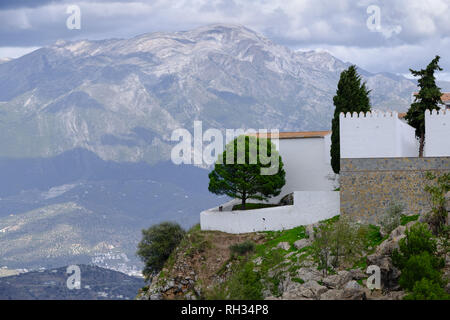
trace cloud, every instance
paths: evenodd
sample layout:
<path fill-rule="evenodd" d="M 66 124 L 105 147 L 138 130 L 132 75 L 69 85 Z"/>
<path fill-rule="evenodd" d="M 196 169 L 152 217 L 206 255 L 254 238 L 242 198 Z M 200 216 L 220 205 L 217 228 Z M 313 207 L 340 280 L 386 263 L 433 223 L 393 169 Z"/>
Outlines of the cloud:
<path fill-rule="evenodd" d="M 186 30 L 212 23 L 234 23 L 244 25 L 263 34 L 277 43 L 294 48 L 309 48 L 322 47 L 350 61 L 357 63 L 361 62 L 363 67 L 373 71 L 389 71 L 404 74 L 407 62 L 425 64 L 433 54 L 449 52 L 450 25 L 447 20 L 450 15 L 450 4 L 448 0 L 272 0 L 169 0 L 129 1 L 121 0 L 67 1 L 4 1 L 0 7 L 0 46 L 15 47 L 44 46 L 53 43 L 59 39 L 71 40 L 84 39 L 125 38 L 148 32 Z M 66 9 L 69 4 L 78 4 L 81 10 L 82 20 L 82 30 L 67 30 L 66 25 Z M 370 17 L 366 9 L 371 5 L 378 6 L 380 15 L 379 32 L 372 32 L 367 25 L 367 21 Z M 443 68 L 450 69 L 450 62 L 442 59 Z"/>

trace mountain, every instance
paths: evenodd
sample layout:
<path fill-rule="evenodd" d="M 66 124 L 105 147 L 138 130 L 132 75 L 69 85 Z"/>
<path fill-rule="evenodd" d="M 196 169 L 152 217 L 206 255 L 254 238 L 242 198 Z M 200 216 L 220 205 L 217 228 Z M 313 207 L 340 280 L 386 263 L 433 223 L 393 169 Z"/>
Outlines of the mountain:
<path fill-rule="evenodd" d="M 187 228 L 198 222 L 200 210 L 219 204 L 225 200 L 207 193 L 207 171 L 193 166 L 176 166 L 170 162 L 170 152 L 175 142 L 169 140 L 174 129 L 185 128 L 192 132 L 194 119 L 203 121 L 203 128 L 261 128 L 287 130 L 320 130 L 329 128 L 333 109 L 332 100 L 341 71 L 350 65 L 324 52 L 290 50 L 243 26 L 217 24 L 182 32 L 145 34 L 129 39 L 66 42 L 61 41 L 0 65 L 0 265 L 16 268 L 45 268 L 77 263 L 92 263 L 133 274 L 142 266 L 135 255 L 141 229 L 165 220 L 177 221 Z M 359 69 L 371 90 L 372 103 L 375 108 L 405 111 L 416 86 L 412 80 L 385 73 L 375 74 Z"/>
<path fill-rule="evenodd" d="M 298 52 L 275 44 L 263 36 L 245 27 L 230 25 L 212 25 L 189 31 L 170 33 L 149 33 L 130 39 L 68 42 L 59 41 L 52 46 L 39 49 L 22 57 L 0 65 L 0 144 L 0 157 L 49 157 L 77 147 L 91 150 L 104 160 L 156 162 L 169 159 L 171 146 L 170 137 L 173 130 L 180 127 L 192 131 L 193 120 L 203 120 L 204 127 L 225 128 L 278 128 L 282 130 L 328 130 L 333 108 L 332 102 L 340 72 L 349 65 L 324 52 Z M 409 79 L 383 73 L 373 74 L 360 69 L 372 91 L 372 101 L 375 108 L 405 110 L 416 85 Z"/>
<path fill-rule="evenodd" d="M 80 271 L 80 289 L 69 289 L 67 286 L 67 280 L 74 272 L 67 273 L 67 267 L 56 268 L 49 270 L 42 270 L 24 273 L 18 275 L 5 277 L 0 277 L 0 300 L 106 300 L 129 300 L 134 299 L 138 291 L 144 284 L 144 278 L 132 277 L 122 273 L 90 265 L 79 265 Z"/>

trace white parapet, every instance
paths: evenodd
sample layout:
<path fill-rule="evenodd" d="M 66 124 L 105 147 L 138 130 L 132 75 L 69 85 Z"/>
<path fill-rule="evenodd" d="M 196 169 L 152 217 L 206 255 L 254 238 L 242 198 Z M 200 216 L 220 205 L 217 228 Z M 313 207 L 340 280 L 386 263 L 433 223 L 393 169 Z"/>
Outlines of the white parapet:
<path fill-rule="evenodd" d="M 281 206 L 250 210 L 240 210 L 230 211 L 231 206 L 240 202 L 234 200 L 225 204 L 220 212 L 218 207 L 201 212 L 200 217 L 201 230 L 213 230 L 236 234 L 263 231 L 274 231 L 290 229 L 298 226 L 311 224 L 339 215 L 340 209 L 340 202 L 339 191 L 294 191 L 294 205 Z"/>
<path fill-rule="evenodd" d="M 413 128 L 399 119 L 397 112 L 385 112 L 376 111 L 364 113 L 340 113 L 340 152 L 341 158 L 367 158 L 390 157 L 414 157 L 418 156 L 418 149 L 417 142 Z"/>
<path fill-rule="evenodd" d="M 427 157 L 450 156 L 450 110 L 439 110 L 441 111 L 433 110 L 431 113 L 428 109 L 425 113 L 425 140 L 424 155 Z"/>

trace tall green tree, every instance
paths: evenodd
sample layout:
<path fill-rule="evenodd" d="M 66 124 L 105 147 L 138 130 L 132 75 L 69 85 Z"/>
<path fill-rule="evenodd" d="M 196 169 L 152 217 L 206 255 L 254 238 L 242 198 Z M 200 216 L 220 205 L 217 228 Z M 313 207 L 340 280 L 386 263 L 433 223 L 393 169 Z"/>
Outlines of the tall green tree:
<path fill-rule="evenodd" d="M 279 195 L 285 183 L 285 172 L 283 168 L 283 163 L 275 146 L 270 139 L 260 138 L 252 136 L 241 136 L 236 138 L 227 145 L 223 153 L 219 155 L 218 159 L 213 170 L 209 175 L 209 191 L 216 194 L 224 194 L 228 196 L 242 200 L 242 209 L 245 209 L 245 205 L 248 199 L 266 200 L 270 197 Z"/>
<path fill-rule="evenodd" d="M 420 77 L 418 81 L 418 85 L 420 89 L 418 93 L 415 97 L 415 101 L 411 105 L 405 117 L 408 124 L 415 128 L 415 134 L 420 143 L 419 148 L 419 157 L 423 157 L 423 154 L 425 142 L 425 110 L 439 110 L 439 103 L 442 103 L 441 98 L 442 94 L 439 87 L 436 85 L 434 73 L 437 70 L 441 71 L 443 70 L 438 64 L 440 57 L 436 56 L 428 65 L 425 69 L 417 70 L 409 69 L 413 76 Z"/>
<path fill-rule="evenodd" d="M 333 102 L 335 106 L 334 116 L 332 120 L 331 151 L 330 149 L 331 159 L 331 163 L 333 170 L 337 175 L 340 171 L 340 145 L 339 122 L 339 116 L 341 112 L 347 113 L 348 112 L 367 112 L 371 110 L 369 96 L 370 90 L 367 89 L 365 82 L 361 83 L 361 76 L 357 73 L 356 66 L 352 65 L 341 73 L 337 88 L 336 94 L 333 98 Z"/>

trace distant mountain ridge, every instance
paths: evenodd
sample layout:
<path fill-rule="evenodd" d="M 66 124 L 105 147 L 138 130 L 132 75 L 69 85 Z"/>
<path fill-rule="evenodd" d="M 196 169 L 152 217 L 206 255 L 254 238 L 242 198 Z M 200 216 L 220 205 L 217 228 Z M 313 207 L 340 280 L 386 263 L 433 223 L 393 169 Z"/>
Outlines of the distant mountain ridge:
<path fill-rule="evenodd" d="M 202 120 L 205 127 L 223 128 L 277 128 L 281 130 L 328 130 L 333 108 L 332 102 L 340 72 L 349 65 L 325 52 L 300 52 L 275 44 L 263 36 L 243 26 L 217 24 L 182 32 L 145 34 L 130 39 L 66 42 L 62 41 L 0 65 L 0 115 L 0 157 L 25 157 L 52 156 L 77 147 L 90 150 L 105 160 L 124 161 L 145 161 L 151 163 L 169 159 L 171 146 L 170 137 L 172 130 L 181 127 L 192 130 L 193 120 Z M 373 106 L 380 109 L 392 109 L 404 111 L 409 104 L 415 87 L 414 81 L 384 73 L 374 74 L 360 70 L 370 87 Z"/>
<path fill-rule="evenodd" d="M 4 277 L 0 277 L 0 300 L 108 300 L 130 300 L 134 299 L 138 291 L 144 284 L 144 278 L 131 277 L 119 272 L 90 265 L 79 265 L 80 271 L 80 289 L 69 289 L 67 286 L 67 279 L 74 273 L 66 274 L 67 267 L 58 268 L 47 270 L 33 271 L 13 276 Z"/>

